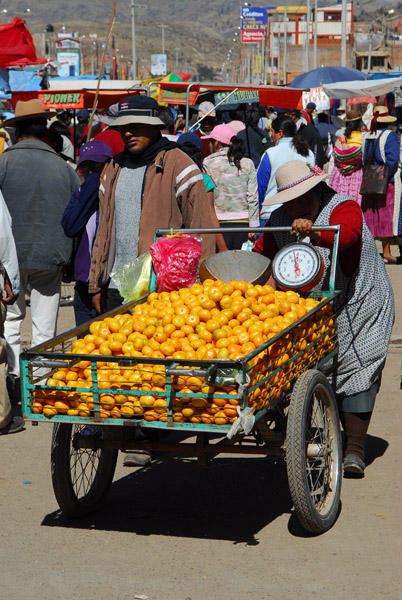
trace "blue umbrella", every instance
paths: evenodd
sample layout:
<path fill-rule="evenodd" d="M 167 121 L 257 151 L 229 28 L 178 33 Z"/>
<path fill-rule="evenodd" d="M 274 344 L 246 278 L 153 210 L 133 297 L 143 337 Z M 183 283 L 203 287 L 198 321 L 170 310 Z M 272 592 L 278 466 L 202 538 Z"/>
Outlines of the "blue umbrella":
<path fill-rule="evenodd" d="M 372 76 L 352 68 L 337 66 L 332 66 L 326 67 L 322 66 L 318 68 L 307 72 L 298 76 L 288 85 L 294 88 L 312 88 L 321 87 L 322 84 L 349 81 L 372 79 Z"/>

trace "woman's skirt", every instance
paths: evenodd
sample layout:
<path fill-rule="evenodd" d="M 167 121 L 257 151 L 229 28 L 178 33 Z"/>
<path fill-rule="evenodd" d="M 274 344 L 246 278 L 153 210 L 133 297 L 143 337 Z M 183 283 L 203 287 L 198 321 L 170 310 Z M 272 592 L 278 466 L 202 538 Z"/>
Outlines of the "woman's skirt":
<path fill-rule="evenodd" d="M 361 205 L 364 218 L 369 229 L 375 238 L 388 237 L 393 237 L 393 222 L 394 200 L 394 184 L 389 182 L 386 197 L 380 199 L 370 196 L 363 196 Z"/>
<path fill-rule="evenodd" d="M 363 172 L 361 168 L 348 175 L 342 175 L 338 169 L 334 167 L 327 184 L 338 193 L 348 195 L 355 199 L 361 207 L 362 197 L 360 191 L 362 180 L 362 174 Z"/>

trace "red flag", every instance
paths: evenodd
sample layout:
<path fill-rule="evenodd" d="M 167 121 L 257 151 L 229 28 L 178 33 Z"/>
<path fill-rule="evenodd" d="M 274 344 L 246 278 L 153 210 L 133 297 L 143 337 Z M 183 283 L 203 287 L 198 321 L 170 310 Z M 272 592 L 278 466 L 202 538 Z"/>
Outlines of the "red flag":
<path fill-rule="evenodd" d="M 20 18 L 16 17 L 13 22 L 0 25 L 0 67 L 24 66 L 47 63 L 47 59 L 43 58 L 37 58 L 35 48 L 31 34 L 25 26 L 25 21 Z"/>

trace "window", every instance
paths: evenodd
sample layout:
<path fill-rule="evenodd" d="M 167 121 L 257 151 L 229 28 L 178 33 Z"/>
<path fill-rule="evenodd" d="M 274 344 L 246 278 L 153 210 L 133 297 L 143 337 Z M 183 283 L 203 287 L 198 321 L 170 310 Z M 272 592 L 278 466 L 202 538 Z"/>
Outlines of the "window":
<path fill-rule="evenodd" d="M 324 14 L 324 22 L 332 21 L 336 21 L 340 22 L 341 20 L 341 11 L 336 11 L 331 12 L 329 11 L 325 11 Z"/>

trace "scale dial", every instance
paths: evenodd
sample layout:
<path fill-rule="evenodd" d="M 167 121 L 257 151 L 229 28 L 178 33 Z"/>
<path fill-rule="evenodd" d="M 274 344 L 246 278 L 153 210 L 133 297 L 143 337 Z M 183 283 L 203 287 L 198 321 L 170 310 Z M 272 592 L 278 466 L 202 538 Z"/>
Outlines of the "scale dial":
<path fill-rule="evenodd" d="M 310 244 L 302 242 L 296 242 L 287 245 L 280 249 L 273 260 L 272 273 L 275 280 L 280 287 L 285 290 L 297 290 L 301 292 L 306 292 L 313 288 L 321 278 L 324 270 L 324 266 L 320 252 Z"/>

